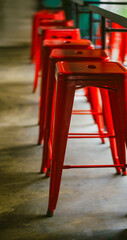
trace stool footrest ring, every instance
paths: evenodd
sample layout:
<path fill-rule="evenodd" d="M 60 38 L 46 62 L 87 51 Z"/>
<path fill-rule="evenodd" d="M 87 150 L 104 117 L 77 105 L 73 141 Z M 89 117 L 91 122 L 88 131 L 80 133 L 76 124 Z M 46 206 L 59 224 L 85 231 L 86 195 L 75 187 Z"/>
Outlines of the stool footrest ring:
<path fill-rule="evenodd" d="M 107 133 L 97 134 L 99 133 L 69 133 L 68 136 L 68 138 L 98 138 L 102 137 L 107 138 L 115 138 L 115 135 L 111 135 Z"/>
<path fill-rule="evenodd" d="M 90 110 L 74 110 L 73 109 L 72 114 L 88 114 L 99 115 L 103 115 L 103 113 L 101 112 L 97 112 Z"/>
<path fill-rule="evenodd" d="M 114 164 L 112 165 L 64 165 L 63 168 L 64 169 L 79 168 L 107 168 L 116 167 L 127 168 L 127 164 L 123 165 L 125 164 Z"/>

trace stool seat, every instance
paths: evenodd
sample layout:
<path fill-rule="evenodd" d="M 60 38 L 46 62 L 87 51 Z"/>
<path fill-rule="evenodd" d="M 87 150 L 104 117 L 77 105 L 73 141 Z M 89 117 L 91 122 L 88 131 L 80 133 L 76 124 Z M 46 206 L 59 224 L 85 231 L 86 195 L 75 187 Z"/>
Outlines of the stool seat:
<path fill-rule="evenodd" d="M 85 81 L 86 79 L 90 80 L 91 79 L 96 81 L 102 79 L 102 78 L 108 81 L 110 80 L 114 80 L 117 81 L 126 79 L 126 76 L 127 72 L 125 68 L 123 66 L 116 62 L 96 62 L 88 61 L 87 63 L 85 62 L 79 63 L 81 62 L 69 62 L 69 65 L 68 62 L 64 61 L 65 62 L 58 62 L 57 65 L 57 69 L 59 69 L 58 75 L 62 75 L 60 74 L 65 75 L 66 79 L 69 80 L 77 80 L 81 79 Z M 95 78 L 96 76 L 97 78 L 96 80 Z M 94 76 L 94 79 L 93 77 Z M 115 85 L 115 82 L 114 83 Z"/>
<path fill-rule="evenodd" d="M 40 19 L 52 19 L 61 20 L 65 20 L 65 14 L 64 10 L 57 10 L 53 9 L 55 10 L 51 9 L 43 9 L 45 10 L 41 10 L 35 13 L 34 17 L 38 17 Z"/>
<path fill-rule="evenodd" d="M 91 49 L 76 49 L 76 46 L 75 49 L 53 49 L 50 56 L 50 60 L 51 58 L 55 58 L 59 60 L 59 59 L 63 58 L 63 59 L 65 62 L 68 58 L 72 60 L 72 61 L 76 59 L 77 60 L 79 56 L 80 60 L 84 60 L 84 56 L 86 59 L 86 61 L 91 61 L 92 58 L 92 61 L 109 61 L 109 57 L 106 52 L 106 51 L 99 49 L 92 49 L 92 52 Z M 71 39 L 71 45 L 72 43 L 73 41 L 74 43 L 74 40 L 72 41 Z M 89 42 L 85 42 L 88 44 L 89 44 Z M 81 43 L 83 42 L 81 41 L 80 41 Z"/>
<path fill-rule="evenodd" d="M 70 49 L 74 47 L 75 45 L 75 49 L 94 49 L 94 45 L 93 44 L 90 40 L 82 39 L 78 39 L 78 42 L 77 39 L 67 39 L 69 40 L 63 39 L 65 40 L 61 39 L 47 39 L 46 41 L 45 39 L 43 44 L 46 48 L 47 47 L 57 48 L 60 47 L 60 49 L 62 44 L 63 48 L 66 48 L 67 45 L 69 50 Z"/>
<path fill-rule="evenodd" d="M 39 26 L 51 26 L 49 27 L 54 26 L 67 26 L 74 27 L 74 20 L 67 20 L 69 21 L 61 20 L 57 20 L 49 19 L 51 20 L 45 19 L 43 20 L 41 20 Z"/>
<path fill-rule="evenodd" d="M 57 27 L 57 23 L 56 25 L 51 25 L 53 26 L 47 25 L 39 25 L 38 29 L 38 33 L 40 36 L 41 34 L 43 39 L 43 35 L 44 33 L 45 35 L 45 30 L 50 30 L 52 31 L 53 28 L 53 30 L 60 29 L 64 29 L 62 30 L 67 29 L 77 29 L 77 33 L 78 32 L 78 28 L 73 27 L 66 25 L 68 26 L 61 24 L 63 25 L 58 25 Z M 48 34 L 50 34 L 50 31 L 49 32 Z M 69 21 L 65 22 L 68 23 L 68 22 Z"/>
<path fill-rule="evenodd" d="M 42 40 L 47 39 L 55 39 L 55 40 L 60 38 L 61 40 L 61 38 L 66 39 L 66 38 L 69 39 L 74 39 L 79 40 L 81 39 L 80 30 L 77 28 L 75 28 L 67 26 L 57 26 L 57 28 L 55 27 L 50 27 L 52 28 L 45 26 L 47 27 L 39 27 L 39 34 L 41 35 L 42 39 Z"/>

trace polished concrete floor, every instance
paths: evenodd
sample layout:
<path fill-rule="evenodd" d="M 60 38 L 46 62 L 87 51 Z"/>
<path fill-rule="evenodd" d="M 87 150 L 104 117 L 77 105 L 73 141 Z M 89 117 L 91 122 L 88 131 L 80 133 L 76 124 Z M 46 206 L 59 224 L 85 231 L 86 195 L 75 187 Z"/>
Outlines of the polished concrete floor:
<path fill-rule="evenodd" d="M 63 175 L 61 189 L 58 204 L 55 212 L 53 218 L 46 218 L 46 214 L 48 202 L 49 179 L 40 174 L 40 170 L 42 151 L 42 146 L 37 146 L 38 130 L 38 112 L 39 86 L 35 94 L 32 93 L 33 80 L 34 74 L 34 65 L 30 65 L 29 54 L 29 47 L 30 37 L 28 36 L 26 41 L 19 45 L 17 41 L 0 48 L 0 239 L 3 240 L 58 240 L 96 240 L 107 240 L 118 239 L 123 240 L 127 239 L 127 176 L 120 176 L 115 174 L 115 169 L 82 169 L 64 170 Z M 85 163 L 87 164 L 112 163 L 108 139 L 103 145 L 100 139 L 95 139 L 73 140 L 68 141 L 65 163 L 81 164 Z M 71 131 L 84 131 L 88 132 L 97 131 L 97 128 L 91 116 L 72 116 Z M 74 104 L 74 108 L 89 108 L 89 105 L 84 97 L 77 97 Z M 30 20 L 27 27 L 30 32 Z M 10 41 L 6 36 L 6 42 Z"/>

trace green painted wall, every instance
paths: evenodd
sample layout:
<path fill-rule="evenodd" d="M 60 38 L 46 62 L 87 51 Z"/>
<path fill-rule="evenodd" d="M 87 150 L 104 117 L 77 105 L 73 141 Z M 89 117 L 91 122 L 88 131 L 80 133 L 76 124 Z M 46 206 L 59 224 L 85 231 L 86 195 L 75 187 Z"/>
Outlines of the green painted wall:
<path fill-rule="evenodd" d="M 89 32 L 88 33 L 89 23 L 89 19 L 88 14 L 81 14 L 80 17 L 80 27 L 79 25 L 80 29 L 85 29 L 85 34 L 84 36 L 84 31 L 81 31 L 81 34 L 83 38 L 86 36 L 88 36 Z M 95 14 L 94 15 L 94 16 L 97 20 L 99 17 L 99 15 Z M 94 27 L 94 28 L 96 32 L 97 25 L 95 22 Z M 96 1 L 100 2 L 100 0 L 93 0 L 91 1 Z M 91 0 L 87 0 L 89 1 Z M 84 1 L 85 3 L 85 0 Z"/>
<path fill-rule="evenodd" d="M 41 4 L 42 2 L 43 6 L 50 7 L 59 7 L 61 4 L 61 0 L 41 0 Z"/>

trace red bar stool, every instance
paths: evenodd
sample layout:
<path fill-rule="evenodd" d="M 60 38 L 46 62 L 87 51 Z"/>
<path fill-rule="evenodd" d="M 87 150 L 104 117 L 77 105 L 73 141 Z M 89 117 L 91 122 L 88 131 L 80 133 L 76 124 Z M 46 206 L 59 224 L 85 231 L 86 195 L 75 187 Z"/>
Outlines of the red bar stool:
<path fill-rule="evenodd" d="M 91 50 L 73 50 L 53 49 L 50 58 L 48 71 L 49 71 L 47 82 L 47 88 L 45 109 L 44 130 L 44 142 L 42 162 L 41 172 L 46 173 L 47 177 L 49 175 L 50 163 L 50 151 L 52 130 L 51 129 L 51 124 L 53 117 L 54 113 L 53 112 L 53 96 L 55 96 L 55 63 L 59 61 L 66 61 L 70 62 L 73 61 L 79 62 L 86 61 L 109 61 L 109 58 L 104 50 L 95 49 Z M 96 120 L 98 127 L 99 133 L 97 134 L 87 134 L 86 138 L 87 137 L 91 138 L 94 137 L 101 137 L 103 142 L 104 137 L 109 137 L 111 138 L 109 138 L 114 164 L 118 164 L 118 155 L 117 150 L 116 143 L 115 139 L 110 136 L 115 136 L 114 135 L 114 129 L 113 125 L 111 112 L 110 105 L 107 93 L 107 90 L 101 91 L 103 98 L 103 103 L 105 119 L 108 133 L 104 133 L 103 115 L 102 110 L 99 99 L 98 94 L 99 89 L 94 87 L 90 87 L 88 88 L 91 94 L 91 98 L 93 98 L 89 101 L 92 102 L 93 112 L 90 111 L 89 113 L 95 114 Z M 120 168 L 116 168 L 117 173 L 120 173 Z M 83 112 L 88 114 L 88 112 L 89 111 Z M 83 114 L 82 110 L 81 114 Z M 43 115 L 44 117 L 44 112 Z M 80 113 L 80 109 L 79 112 Z"/>
<path fill-rule="evenodd" d="M 126 94 L 127 90 L 127 71 L 122 65 L 115 62 L 94 62 L 58 62 L 56 65 L 56 89 L 55 112 L 53 125 L 53 129 L 52 152 L 52 162 L 50 183 L 49 198 L 49 203 L 48 207 L 47 216 L 49 217 L 53 216 L 53 213 L 56 207 L 57 202 L 59 193 L 62 174 L 62 169 L 77 168 L 102 167 L 121 167 L 124 175 L 125 175 L 127 166 L 126 162 L 125 153 L 125 135 L 127 137 L 127 98 Z M 74 166 L 64 165 L 64 158 L 65 154 L 68 135 L 71 116 L 75 90 L 77 86 L 87 87 L 90 86 L 105 88 L 107 88 L 110 99 L 110 102 L 112 111 L 112 115 L 114 126 L 118 152 L 120 164 L 106 165 L 91 165 L 78 165 Z M 124 125 L 124 131 L 122 130 Z"/>
<path fill-rule="evenodd" d="M 34 93 L 37 87 L 39 73 L 41 70 L 41 51 L 43 51 L 42 46 L 43 41 L 46 39 L 56 39 L 60 38 L 67 39 L 81 39 L 80 34 L 80 30 L 76 28 L 67 27 L 57 26 L 57 28 L 56 30 L 56 26 L 48 27 L 47 25 L 46 27 L 42 26 L 44 27 L 39 27 L 39 33 L 38 42 L 36 48 L 35 68 L 34 88 L 33 91 Z"/>
<path fill-rule="evenodd" d="M 87 40 L 79 39 L 81 40 L 74 40 L 70 39 L 66 40 L 58 39 L 60 40 L 44 40 L 43 46 L 43 50 L 42 69 L 42 75 L 41 88 L 40 95 L 39 114 L 39 122 L 40 126 L 39 131 L 39 137 L 38 144 L 41 144 L 42 140 L 44 136 L 44 125 L 45 107 L 46 99 L 47 81 L 48 71 L 49 61 L 49 57 L 52 49 L 53 50 L 54 48 L 69 49 L 78 49 L 76 50 L 83 49 L 93 49 L 94 47 L 91 41 Z M 65 34 L 64 36 L 69 36 Z M 56 31 L 56 30 L 54 31 L 55 33 Z M 63 31 L 62 35 L 64 33 Z M 52 35 L 55 36 L 55 35 L 56 34 Z M 45 67 L 46 65 L 47 67 L 47 68 Z M 53 32 L 53 30 L 51 31 Z"/>
<path fill-rule="evenodd" d="M 46 19 L 49 20 L 47 19 L 61 20 L 65 20 L 65 12 L 62 10 L 48 10 L 44 9 L 46 10 L 42 10 L 35 13 L 33 18 L 32 29 L 32 35 L 31 52 L 31 58 L 32 62 L 34 62 L 35 54 L 35 49 L 37 42 L 37 37 L 39 24 L 42 19 Z"/>

